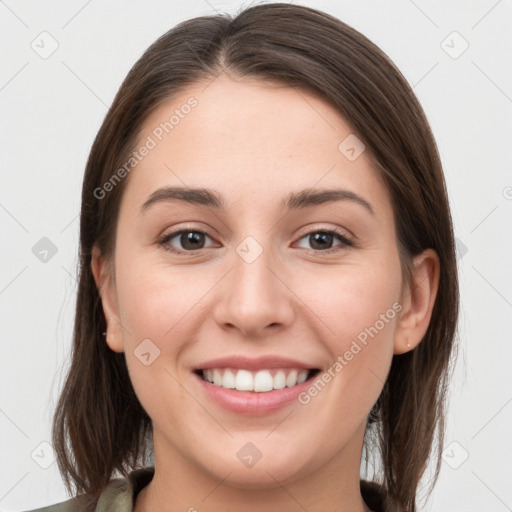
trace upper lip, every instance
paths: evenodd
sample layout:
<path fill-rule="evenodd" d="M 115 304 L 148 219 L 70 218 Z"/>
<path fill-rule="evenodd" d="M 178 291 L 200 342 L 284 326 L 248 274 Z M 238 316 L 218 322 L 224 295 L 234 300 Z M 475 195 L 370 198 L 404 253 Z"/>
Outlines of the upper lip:
<path fill-rule="evenodd" d="M 314 369 L 318 368 L 291 358 L 275 356 L 262 356 L 253 358 L 249 358 L 244 356 L 237 355 L 231 356 L 223 357 L 207 361 L 196 366 L 193 370 L 201 370 L 219 368 L 229 368 L 255 370 L 277 368 L 293 368 Z"/>

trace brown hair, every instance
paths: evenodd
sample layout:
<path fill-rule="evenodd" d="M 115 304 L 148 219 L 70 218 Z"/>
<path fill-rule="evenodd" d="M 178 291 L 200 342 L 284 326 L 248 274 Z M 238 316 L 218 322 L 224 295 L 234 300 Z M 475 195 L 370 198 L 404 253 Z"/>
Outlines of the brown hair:
<path fill-rule="evenodd" d="M 71 365 L 53 419 L 53 442 L 60 470 L 69 493 L 73 482 L 77 491 L 97 497 L 117 470 L 124 476 L 141 460 L 144 465 L 151 443 L 151 420 L 135 396 L 123 354 L 111 351 L 103 335 L 107 325 L 91 268 L 91 253 L 94 243 L 108 260 L 113 254 L 120 201 L 127 177 L 100 200 L 95 193 L 130 156 L 143 123 L 159 104 L 197 82 L 210 80 L 222 72 L 274 81 L 318 93 L 345 117 L 368 150 L 376 170 L 384 180 L 392 200 L 404 277 L 409 275 L 412 258 L 428 247 L 434 249 L 440 257 L 440 282 L 429 328 L 421 343 L 410 352 L 394 357 L 387 381 L 369 417 L 365 440 L 366 452 L 372 439 L 378 446 L 383 468 L 381 481 L 389 503 L 404 511 L 416 511 L 416 492 L 430 456 L 435 456 L 435 472 L 429 494 L 439 473 L 444 430 L 447 386 L 451 375 L 459 301 L 456 259 L 451 218 L 440 158 L 428 121 L 409 84 L 388 57 L 361 33 L 332 16 L 312 8 L 282 3 L 255 5 L 232 16 L 225 14 L 199 17 L 178 24 L 150 46 L 130 71 L 120 88 L 92 145 L 84 175 L 80 224 L 79 279 Z M 437 434 L 437 451 L 433 450 Z"/>

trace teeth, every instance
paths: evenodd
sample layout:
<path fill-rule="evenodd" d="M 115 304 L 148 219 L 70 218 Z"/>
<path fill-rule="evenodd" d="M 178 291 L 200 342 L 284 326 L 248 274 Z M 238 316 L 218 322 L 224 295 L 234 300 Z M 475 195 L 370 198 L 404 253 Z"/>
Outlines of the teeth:
<path fill-rule="evenodd" d="M 254 385 L 253 390 L 257 392 L 261 392 L 270 391 L 273 389 L 273 378 L 270 373 L 270 372 L 266 370 L 261 370 L 263 371 L 258 371 L 254 377 Z"/>
<path fill-rule="evenodd" d="M 300 372 L 299 373 L 297 379 L 297 384 L 303 383 L 307 378 L 308 374 L 307 372 L 302 371 Z"/>
<path fill-rule="evenodd" d="M 261 370 L 253 372 L 243 369 L 228 369 L 221 368 L 217 369 L 202 370 L 203 379 L 217 386 L 242 391 L 267 392 L 276 389 L 281 389 L 303 383 L 308 377 L 310 371 L 303 369 L 283 369 Z"/>
<path fill-rule="evenodd" d="M 298 371 L 296 370 L 292 370 L 288 375 L 286 378 L 286 386 L 289 387 L 290 387 L 296 384 L 297 383 L 297 379 Z"/>
<path fill-rule="evenodd" d="M 219 370 L 215 369 L 213 372 L 213 383 L 218 386 L 222 385 L 222 380 L 223 378 Z"/>
<path fill-rule="evenodd" d="M 274 389 L 283 389 L 286 385 L 286 376 L 284 371 L 283 370 L 279 370 L 275 375 L 273 378 L 273 385 Z"/>
<path fill-rule="evenodd" d="M 236 381 L 235 374 L 230 370 L 225 370 L 224 373 L 221 386 L 228 389 L 231 389 L 236 388 Z"/>
<path fill-rule="evenodd" d="M 235 384 L 236 389 L 240 391 L 243 390 L 248 391 L 252 391 L 254 387 L 254 382 L 252 374 L 246 370 L 239 370 L 236 375 L 235 381 L 236 385 Z"/>

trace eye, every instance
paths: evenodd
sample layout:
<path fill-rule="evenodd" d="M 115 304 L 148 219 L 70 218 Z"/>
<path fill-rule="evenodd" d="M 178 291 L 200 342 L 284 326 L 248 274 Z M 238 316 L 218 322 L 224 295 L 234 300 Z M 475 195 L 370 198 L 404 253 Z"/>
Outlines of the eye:
<path fill-rule="evenodd" d="M 195 252 L 205 248 L 205 238 L 210 238 L 204 231 L 184 228 L 165 235 L 159 240 L 159 244 L 166 250 L 178 254 L 194 254 Z M 300 240 L 306 239 L 311 244 L 312 248 L 307 252 L 313 252 L 316 254 L 329 254 L 340 251 L 345 247 L 353 246 L 353 242 L 343 234 L 335 230 L 314 230 L 302 236 Z M 340 244 L 333 248 L 331 247 L 334 240 L 338 240 Z M 173 247 L 173 243 L 180 244 L 183 250 Z"/>
<path fill-rule="evenodd" d="M 312 245 L 312 252 L 329 254 L 340 251 L 344 247 L 349 246 L 353 246 L 353 242 L 343 234 L 335 230 L 314 230 L 301 237 L 301 240 L 305 239 Z M 341 244 L 334 248 L 330 247 L 334 240 L 338 240 Z"/>
<path fill-rule="evenodd" d="M 204 248 L 204 241 L 205 237 L 210 238 L 204 231 L 188 229 L 182 229 L 165 235 L 159 240 L 159 244 L 165 249 L 178 254 L 189 254 Z M 181 250 L 173 248 L 171 242 L 175 237 L 184 250 Z"/>

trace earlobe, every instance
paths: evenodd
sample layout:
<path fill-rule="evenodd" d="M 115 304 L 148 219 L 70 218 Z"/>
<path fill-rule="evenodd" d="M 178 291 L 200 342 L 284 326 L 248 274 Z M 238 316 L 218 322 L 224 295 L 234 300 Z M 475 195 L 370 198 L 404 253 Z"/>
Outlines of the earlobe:
<path fill-rule="evenodd" d="M 430 322 L 439 284 L 440 266 L 439 257 L 433 249 L 427 249 L 414 258 L 411 281 L 405 289 L 402 299 L 403 308 L 396 329 L 394 345 L 394 354 L 401 354 L 414 349 L 421 341 L 427 331 Z"/>
<path fill-rule="evenodd" d="M 105 334 L 107 344 L 114 352 L 123 352 L 124 348 L 121 325 L 118 312 L 116 293 L 111 267 L 108 262 L 102 255 L 98 247 L 94 245 L 92 250 L 91 259 L 91 269 L 100 296 L 107 327 Z"/>

